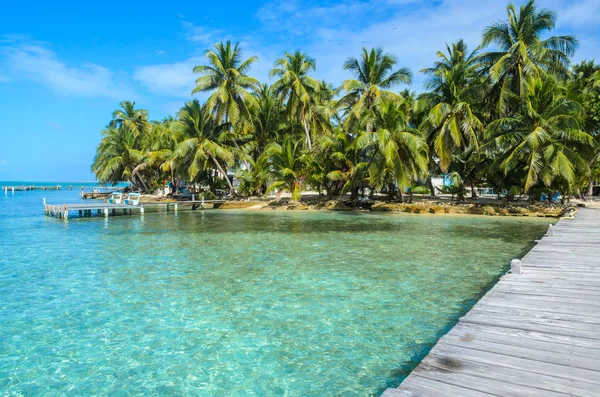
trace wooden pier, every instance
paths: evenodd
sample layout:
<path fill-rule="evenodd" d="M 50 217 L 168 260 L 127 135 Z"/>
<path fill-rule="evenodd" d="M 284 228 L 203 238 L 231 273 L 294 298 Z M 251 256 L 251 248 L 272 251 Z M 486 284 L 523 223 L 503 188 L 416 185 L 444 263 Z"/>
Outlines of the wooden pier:
<path fill-rule="evenodd" d="M 58 185 L 50 186 L 43 185 L 43 186 L 30 185 L 26 185 L 12 186 L 8 185 L 1 187 L 2 192 L 6 195 L 16 192 L 36 191 L 34 190 L 43 191 L 77 190 L 79 188 L 85 193 L 89 195 L 96 194 L 106 195 L 110 195 L 114 191 L 123 191 L 125 187 L 107 187 L 99 186 L 93 187 L 75 186 L 71 185 L 67 186 Z M 91 191 L 85 191 L 84 188 L 91 189 Z"/>
<path fill-rule="evenodd" d="M 422 397 L 537 396 L 600 396 L 600 210 L 580 209 L 574 219 L 560 220 L 520 262 L 514 262 L 514 271 L 504 276 L 459 322 L 450 332 L 441 338 L 421 363 L 403 382 L 398 389 L 387 389 L 381 397 Z"/>
<path fill-rule="evenodd" d="M 44 211 L 45 215 L 63 219 L 76 216 L 81 218 L 90 217 L 101 216 L 105 217 L 121 215 L 143 215 L 148 211 L 154 212 L 167 211 L 178 212 L 178 210 L 190 210 L 212 208 L 216 208 L 226 201 L 222 200 L 188 201 L 166 202 L 140 202 L 139 205 L 118 204 L 114 204 L 98 201 L 91 201 L 87 203 L 69 204 L 46 204 L 44 198 Z"/>

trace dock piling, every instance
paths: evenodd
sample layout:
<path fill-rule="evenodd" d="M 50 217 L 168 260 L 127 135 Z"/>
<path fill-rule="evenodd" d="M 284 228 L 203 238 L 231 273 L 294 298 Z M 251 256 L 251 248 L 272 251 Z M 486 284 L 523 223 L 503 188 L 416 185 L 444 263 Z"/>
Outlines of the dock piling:
<path fill-rule="evenodd" d="M 521 261 L 518 259 L 513 259 L 510 264 L 511 268 L 511 273 L 514 274 L 521 274 Z"/>

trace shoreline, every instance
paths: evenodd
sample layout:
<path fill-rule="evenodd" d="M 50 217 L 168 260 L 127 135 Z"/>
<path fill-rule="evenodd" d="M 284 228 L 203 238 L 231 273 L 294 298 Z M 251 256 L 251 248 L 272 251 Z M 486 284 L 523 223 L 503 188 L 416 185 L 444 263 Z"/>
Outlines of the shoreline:
<path fill-rule="evenodd" d="M 375 200 L 367 201 L 312 199 L 308 199 L 295 202 L 285 199 L 266 201 L 255 199 L 239 199 L 211 205 L 213 209 L 226 210 L 287 211 L 338 211 L 371 212 L 408 213 L 422 215 L 473 215 L 519 217 L 544 218 L 550 218 L 559 219 L 569 215 L 576 211 L 578 204 L 536 204 L 514 203 L 498 203 L 482 202 L 478 203 L 466 202 L 422 201 L 417 201 L 410 203 L 404 203 Z M 140 202 L 167 202 L 172 201 L 144 196 Z M 181 201 L 180 205 L 186 205 L 186 201 Z"/>

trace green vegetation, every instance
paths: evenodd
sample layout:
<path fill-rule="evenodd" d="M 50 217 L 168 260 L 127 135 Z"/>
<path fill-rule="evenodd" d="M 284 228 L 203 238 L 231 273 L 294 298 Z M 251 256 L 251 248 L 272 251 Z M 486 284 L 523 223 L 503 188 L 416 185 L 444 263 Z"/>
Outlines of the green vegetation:
<path fill-rule="evenodd" d="M 446 192 L 463 198 L 467 188 L 482 184 L 507 192 L 508 199 L 525 192 L 534 200 L 544 193 L 591 194 L 592 181 L 600 178 L 600 68 L 592 61 L 569 65 L 578 43 L 573 36 L 549 36 L 557 18 L 554 12 L 537 8 L 533 0 L 518 9 L 509 4 L 506 18 L 485 28 L 480 45 L 471 52 L 462 40 L 448 45 L 432 67 L 421 70 L 428 78 L 425 92 L 418 95 L 400 87 L 411 82 L 412 71 L 399 66 L 396 57 L 378 48 L 363 49 L 358 57 L 350 57 L 343 66 L 353 76 L 338 88 L 312 77 L 318 63 L 303 52 L 287 53 L 275 61 L 271 74 L 273 85 L 264 85 L 249 75 L 256 56 L 244 59 L 239 44 L 219 43 L 205 53 L 207 63 L 192 70 L 200 76 L 192 93 L 210 93 L 204 105 L 196 99 L 184 104 L 175 118 L 149 122 L 147 111 L 135 108 L 135 102 L 123 102 L 102 134 L 92 169 L 101 183 L 127 181 L 142 191 L 150 191 L 169 181 L 176 186 L 182 180 L 208 185 L 211 191 L 226 188 L 233 194 L 258 195 L 287 190 L 295 201 L 308 188 L 332 196 L 349 193 L 355 198 L 364 189 L 386 192 L 390 198 L 401 200 L 404 192 L 436 194 L 430 177 L 445 173 L 455 182 Z M 234 174 L 241 184 L 236 192 L 228 175 Z"/>

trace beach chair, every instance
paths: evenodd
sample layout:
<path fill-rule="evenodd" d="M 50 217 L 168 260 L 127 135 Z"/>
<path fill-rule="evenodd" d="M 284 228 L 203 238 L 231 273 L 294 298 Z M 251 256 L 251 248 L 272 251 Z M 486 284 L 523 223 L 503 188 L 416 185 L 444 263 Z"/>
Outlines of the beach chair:
<path fill-rule="evenodd" d="M 107 199 L 107 202 L 113 204 L 121 204 L 122 202 L 122 193 L 114 192 L 111 195 L 111 197 Z"/>
<path fill-rule="evenodd" d="M 130 205 L 137 206 L 139 203 L 141 195 L 140 193 L 129 193 L 128 198 L 124 200 L 124 203 L 128 205 Z"/>

